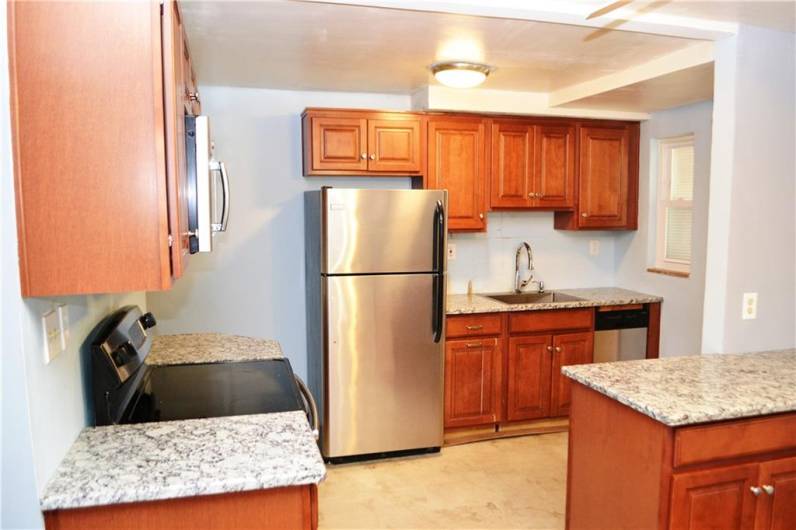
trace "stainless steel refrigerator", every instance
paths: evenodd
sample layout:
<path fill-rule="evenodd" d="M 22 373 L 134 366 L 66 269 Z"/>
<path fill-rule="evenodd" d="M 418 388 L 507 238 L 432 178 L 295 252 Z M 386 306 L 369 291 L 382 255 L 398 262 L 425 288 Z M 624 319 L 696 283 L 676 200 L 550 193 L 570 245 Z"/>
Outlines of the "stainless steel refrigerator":
<path fill-rule="evenodd" d="M 305 238 L 309 383 L 320 407 L 322 455 L 331 462 L 440 449 L 443 435 L 443 382 L 446 264 L 446 190 L 370 190 L 325 188 L 305 193 Z"/>

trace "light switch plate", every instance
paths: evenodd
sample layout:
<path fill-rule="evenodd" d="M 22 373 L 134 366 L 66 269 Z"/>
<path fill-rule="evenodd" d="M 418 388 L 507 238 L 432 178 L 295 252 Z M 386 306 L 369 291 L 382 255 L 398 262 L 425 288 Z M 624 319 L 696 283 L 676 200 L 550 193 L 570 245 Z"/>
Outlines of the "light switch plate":
<path fill-rule="evenodd" d="M 753 292 L 743 294 L 742 314 L 742 319 L 746 320 L 757 319 L 757 309 L 758 293 L 754 292 Z"/>
<path fill-rule="evenodd" d="M 54 309 L 50 309 L 42 315 L 42 322 L 44 350 L 44 361 L 46 365 L 61 352 L 61 338 L 60 323 L 57 311 Z"/>
<path fill-rule="evenodd" d="M 61 351 L 65 351 L 70 337 L 70 326 L 68 305 L 64 304 L 58 304 L 57 309 L 59 322 L 61 342 Z"/>
<path fill-rule="evenodd" d="M 452 261 L 456 259 L 456 245 L 452 243 L 448 243 L 447 248 L 447 256 L 449 261 Z"/>
<path fill-rule="evenodd" d="M 589 243 L 589 254 L 592 256 L 598 256 L 600 252 L 600 241 L 598 240 L 590 240 Z"/>

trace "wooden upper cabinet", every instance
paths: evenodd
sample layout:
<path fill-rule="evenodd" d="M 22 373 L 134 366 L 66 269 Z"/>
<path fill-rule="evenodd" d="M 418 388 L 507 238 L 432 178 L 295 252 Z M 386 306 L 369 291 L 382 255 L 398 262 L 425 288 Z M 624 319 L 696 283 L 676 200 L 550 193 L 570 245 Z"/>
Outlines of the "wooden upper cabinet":
<path fill-rule="evenodd" d="M 301 122 L 304 132 L 304 174 L 309 176 L 318 175 L 421 175 L 425 165 L 425 136 L 424 117 L 416 114 L 383 112 L 307 109 Z"/>
<path fill-rule="evenodd" d="M 754 530 L 757 497 L 751 492 L 750 488 L 757 485 L 758 465 L 752 463 L 715 468 L 707 470 L 675 474 L 672 479 L 670 519 L 669 530 L 696 530 L 711 529 L 734 530 Z"/>
<path fill-rule="evenodd" d="M 551 393 L 550 416 L 563 416 L 568 415 L 571 401 L 571 394 L 570 390 L 571 380 L 561 373 L 561 368 L 570 365 L 591 363 L 593 359 L 593 332 L 582 332 L 557 335 L 553 336 L 553 355 L 551 375 Z"/>
<path fill-rule="evenodd" d="M 534 134 L 534 127 L 523 122 L 497 120 L 492 123 L 491 140 L 492 148 L 490 170 L 491 181 L 490 192 L 490 207 L 495 208 L 528 208 L 533 206 L 535 196 L 534 189 L 534 151 L 535 147 Z"/>
<path fill-rule="evenodd" d="M 490 171 L 491 180 L 490 207 L 498 209 L 504 208 L 523 209 L 573 209 L 575 201 L 575 142 L 574 127 L 569 125 L 541 124 L 526 120 L 495 120 L 492 125 L 492 147 Z"/>
<path fill-rule="evenodd" d="M 422 164 L 421 133 L 422 123 L 420 118 L 413 118 L 409 119 L 368 120 L 368 146 L 369 150 L 368 163 L 368 169 L 371 171 L 401 173 L 420 173 L 423 169 Z"/>
<path fill-rule="evenodd" d="M 510 421 L 549 417 L 550 405 L 550 398 L 552 337 L 548 334 L 539 336 L 515 337 L 509 338 L 509 344 L 507 370 L 507 383 L 506 387 L 507 397 L 506 419 Z"/>
<path fill-rule="evenodd" d="M 638 152 L 639 130 L 637 122 L 632 124 L 615 124 L 603 126 L 591 125 L 580 125 L 578 134 L 579 164 L 577 210 L 572 213 L 556 213 L 555 228 L 572 229 L 637 229 L 638 189 Z"/>
<path fill-rule="evenodd" d="M 486 229 L 486 200 L 487 138 L 486 121 L 480 118 L 430 117 L 428 123 L 428 167 L 425 186 L 432 189 L 448 189 L 448 228 L 452 231 L 482 231 Z"/>
<path fill-rule="evenodd" d="M 498 418 L 499 398 L 500 350 L 498 346 L 499 340 L 495 338 L 479 339 L 467 339 L 447 340 L 445 350 L 445 391 L 444 424 L 446 428 L 482 425 L 496 422 Z"/>
<path fill-rule="evenodd" d="M 540 125 L 536 127 L 535 136 L 536 140 L 534 182 L 533 191 L 536 195 L 534 202 L 534 206 L 547 209 L 570 209 L 575 207 L 575 127 L 568 125 Z"/>
<path fill-rule="evenodd" d="M 759 502 L 755 530 L 790 530 L 796 527 L 796 457 L 792 457 L 765 462 L 760 465 L 759 485 L 765 490 L 759 497 Z"/>
<path fill-rule="evenodd" d="M 178 12 L 172 2 L 167 2 L 162 15 L 158 2 L 104 3 L 12 2 L 8 4 L 10 78 L 21 289 L 23 296 L 50 296 L 168 289 L 184 267 L 185 206 L 181 168 L 179 114 L 175 92 L 180 82 L 174 59 Z M 171 252 L 169 239 L 178 247 Z"/>

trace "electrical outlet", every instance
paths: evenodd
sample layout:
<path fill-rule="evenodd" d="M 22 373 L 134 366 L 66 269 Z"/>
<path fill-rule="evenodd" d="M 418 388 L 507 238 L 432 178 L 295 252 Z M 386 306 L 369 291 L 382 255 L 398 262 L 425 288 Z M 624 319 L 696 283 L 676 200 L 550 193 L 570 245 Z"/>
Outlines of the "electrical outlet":
<path fill-rule="evenodd" d="M 42 315 L 42 322 L 44 349 L 44 361 L 46 365 L 62 351 L 61 344 L 61 332 L 60 323 L 57 311 L 55 309 L 51 309 Z"/>
<path fill-rule="evenodd" d="M 592 256 L 598 256 L 600 252 L 600 241 L 598 240 L 590 240 L 589 243 L 589 254 Z"/>
<path fill-rule="evenodd" d="M 452 243 L 448 243 L 447 248 L 447 256 L 449 261 L 452 261 L 456 259 L 456 245 Z"/>
<path fill-rule="evenodd" d="M 758 293 L 755 292 L 751 293 L 743 293 L 742 314 L 742 319 L 746 320 L 757 319 L 757 311 Z"/>
<path fill-rule="evenodd" d="M 61 351 L 65 351 L 70 337 L 70 323 L 68 306 L 65 304 L 58 304 L 57 310 L 60 329 L 61 343 Z"/>

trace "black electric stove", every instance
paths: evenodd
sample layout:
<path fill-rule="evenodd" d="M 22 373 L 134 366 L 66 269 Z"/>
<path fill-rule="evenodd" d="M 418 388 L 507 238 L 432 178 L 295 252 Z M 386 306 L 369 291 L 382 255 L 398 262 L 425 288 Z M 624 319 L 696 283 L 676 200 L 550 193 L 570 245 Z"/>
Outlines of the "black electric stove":
<path fill-rule="evenodd" d="M 311 415 L 311 397 L 307 397 L 293 372 L 288 360 L 284 358 L 245 362 L 213 363 L 159 366 L 149 366 L 144 361 L 150 350 L 152 341 L 147 330 L 156 324 L 151 312 L 144 315 L 137 306 L 127 306 L 110 315 L 96 327 L 92 335 L 92 377 L 95 417 L 95 425 L 150 422 L 302 410 Z"/>

